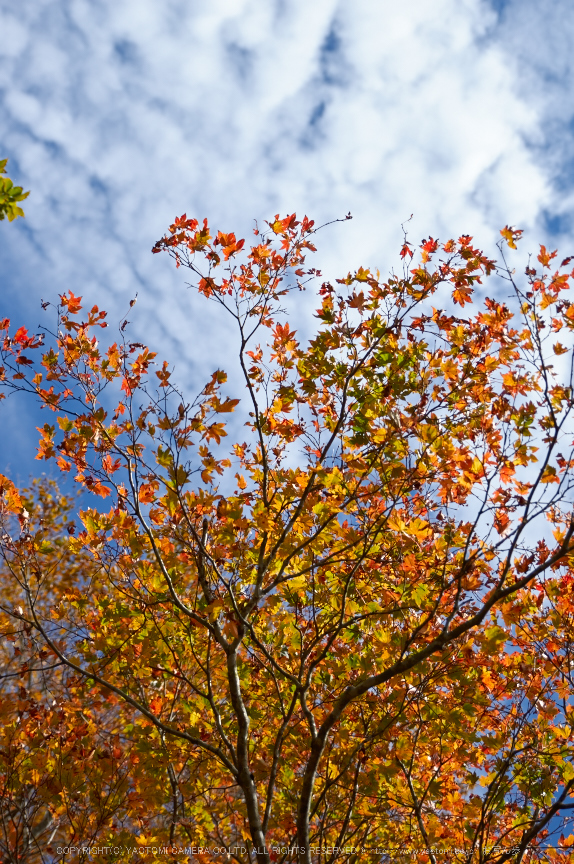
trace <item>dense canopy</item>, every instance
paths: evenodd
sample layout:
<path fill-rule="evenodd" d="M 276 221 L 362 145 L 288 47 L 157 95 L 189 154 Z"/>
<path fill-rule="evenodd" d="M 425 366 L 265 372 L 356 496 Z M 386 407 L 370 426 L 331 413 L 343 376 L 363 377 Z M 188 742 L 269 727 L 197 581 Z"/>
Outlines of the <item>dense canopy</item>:
<path fill-rule="evenodd" d="M 175 857 L 209 860 L 224 846 L 235 861 L 381 861 L 416 852 L 418 860 L 494 861 L 569 858 L 574 756 L 572 689 L 574 630 L 572 355 L 574 318 L 568 258 L 558 267 L 545 247 L 520 278 L 505 262 L 521 232 L 504 228 L 500 266 L 474 247 L 470 236 L 401 247 L 401 272 L 386 279 L 363 268 L 331 284 L 304 260 L 315 250 L 315 224 L 294 215 L 271 220 L 252 246 L 182 215 L 152 250 L 168 252 L 191 273 L 200 294 L 234 318 L 243 390 L 231 394 L 219 367 L 195 399 L 179 391 L 169 366 L 148 346 L 129 341 L 127 325 L 106 342 L 106 313 L 69 292 L 62 294 L 42 334 L 2 321 L 1 393 L 31 393 L 48 411 L 37 454 L 79 485 L 79 500 L 44 481 L 22 490 L 2 476 L 1 652 L 4 665 L 0 754 L 1 843 L 6 860 L 61 860 L 63 847 L 106 847 L 111 861 L 130 847 L 173 848 Z M 302 346 L 282 307 L 289 292 L 318 284 L 317 333 Z M 431 305 L 450 292 L 450 313 Z"/>

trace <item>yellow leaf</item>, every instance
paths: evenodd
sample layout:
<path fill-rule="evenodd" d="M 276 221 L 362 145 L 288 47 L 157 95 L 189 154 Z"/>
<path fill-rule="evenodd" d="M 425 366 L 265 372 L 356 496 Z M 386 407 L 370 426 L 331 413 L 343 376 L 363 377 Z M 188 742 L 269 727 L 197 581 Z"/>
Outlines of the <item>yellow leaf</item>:
<path fill-rule="evenodd" d="M 548 465 L 544 470 L 540 482 L 544 484 L 553 483 L 559 483 L 560 481 L 557 476 L 556 469 L 552 466 Z"/>
<path fill-rule="evenodd" d="M 507 242 L 508 246 L 513 249 L 517 249 L 515 241 L 519 239 L 524 231 L 516 229 L 509 226 L 505 226 L 505 228 L 501 229 L 500 233 Z"/>
<path fill-rule="evenodd" d="M 302 575 L 289 580 L 289 585 L 291 589 L 299 590 L 306 587 L 307 583 L 307 577 L 304 575 Z"/>

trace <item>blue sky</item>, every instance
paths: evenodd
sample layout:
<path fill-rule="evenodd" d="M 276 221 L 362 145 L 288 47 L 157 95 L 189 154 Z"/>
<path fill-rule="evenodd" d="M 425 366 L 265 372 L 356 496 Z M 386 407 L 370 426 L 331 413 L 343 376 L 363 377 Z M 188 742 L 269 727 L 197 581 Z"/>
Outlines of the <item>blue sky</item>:
<path fill-rule="evenodd" d="M 354 221 L 326 229 L 315 264 L 334 276 L 361 264 L 387 271 L 396 263 L 402 223 L 412 212 L 411 239 L 469 233 L 492 252 L 499 228 L 508 222 L 526 229 L 525 252 L 542 240 L 572 253 L 574 80 L 574 14 L 566 0 L 404 0 L 400 3 L 383 0 L 214 0 L 210 2 L 133 0 L 0 0 L 0 157 L 9 156 L 12 178 L 31 190 L 24 221 L 0 224 L 1 313 L 34 328 L 42 320 L 39 303 L 69 289 L 110 310 L 110 321 L 121 320 L 131 298 L 138 292 L 131 333 L 177 364 L 180 382 L 198 385 L 217 364 L 233 368 L 227 325 L 184 287 L 185 278 L 165 256 L 151 256 L 150 248 L 176 215 L 207 216 L 214 226 L 248 237 L 254 220 L 294 211 L 324 221 L 352 212 Z M 3 410 L 3 465 L 25 472 L 28 441 L 21 436 L 23 406 Z"/>

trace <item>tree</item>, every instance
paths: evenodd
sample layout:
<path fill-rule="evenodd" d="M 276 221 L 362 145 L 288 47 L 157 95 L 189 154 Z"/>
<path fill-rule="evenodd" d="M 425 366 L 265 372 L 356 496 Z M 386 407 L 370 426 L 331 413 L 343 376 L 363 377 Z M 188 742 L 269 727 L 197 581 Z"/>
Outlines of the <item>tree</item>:
<path fill-rule="evenodd" d="M 48 515 L 3 477 L 4 635 L 27 637 L 29 686 L 38 688 L 41 663 L 55 664 L 71 706 L 65 718 L 87 760 L 101 712 L 103 733 L 131 767 L 122 773 L 116 763 L 94 781 L 98 789 L 118 777 L 120 827 L 107 812 L 92 820 L 92 836 L 112 838 L 138 824 L 148 842 L 231 848 L 235 860 L 356 861 L 370 848 L 383 860 L 411 847 L 434 864 L 442 848 L 459 859 L 502 862 L 531 854 L 557 861 L 569 856 L 574 760 L 572 691 L 574 550 L 572 428 L 572 339 L 574 316 L 567 259 L 553 271 L 554 254 L 541 247 L 536 269 L 528 265 L 524 287 L 504 261 L 501 268 L 472 245 L 472 237 L 421 243 L 419 262 L 405 237 L 402 273 L 385 281 L 365 268 L 319 288 L 318 331 L 302 348 L 281 307 L 287 294 L 322 274 L 304 264 L 316 232 L 312 220 L 275 217 L 247 254 L 234 234 L 211 231 L 183 214 L 152 251 L 167 251 L 194 275 L 199 293 L 232 316 L 237 327 L 246 429 L 228 449 L 224 416 L 243 404 L 223 392 L 226 374 L 218 369 L 194 401 L 184 397 L 149 347 L 128 340 L 122 323 L 119 340 L 105 349 L 98 344 L 107 314 L 94 305 L 87 313 L 72 292 L 60 296 L 54 331 L 36 335 L 3 321 L 2 389 L 32 393 L 56 418 L 41 429 L 38 459 L 52 460 L 90 496 L 77 534 L 61 516 Z M 440 288 L 463 310 L 485 277 L 513 290 L 519 310 L 487 297 L 473 314 L 447 314 L 428 303 Z M 70 825 L 60 814 L 62 791 L 47 792 L 35 775 L 26 788 L 41 788 L 46 808 L 64 836 Z M 507 227 L 501 233 L 511 249 L 522 232 Z"/>
<path fill-rule="evenodd" d="M 8 177 L 0 177 L 0 220 L 2 220 L 7 216 L 10 222 L 19 216 L 24 217 L 24 211 L 18 204 L 29 196 L 29 192 L 23 192 L 22 187 L 14 186 L 12 180 Z M 0 174 L 6 174 L 6 166 L 8 159 L 0 160 Z"/>

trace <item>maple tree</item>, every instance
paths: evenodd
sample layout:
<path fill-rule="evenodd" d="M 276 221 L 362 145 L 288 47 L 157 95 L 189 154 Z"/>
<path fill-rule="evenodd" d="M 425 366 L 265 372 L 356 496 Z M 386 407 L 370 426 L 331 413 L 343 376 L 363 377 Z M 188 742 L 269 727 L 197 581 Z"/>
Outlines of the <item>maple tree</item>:
<path fill-rule="evenodd" d="M 101 346 L 107 314 L 68 291 L 59 298 L 55 328 L 36 335 L 3 321 L 1 390 L 31 392 L 55 417 L 40 429 L 38 459 L 51 460 L 91 499 L 79 506 L 48 484 L 24 491 L 2 476 L 2 646 L 3 656 L 2 809 L 6 857 L 57 856 L 54 844 L 80 841 L 161 843 L 230 848 L 235 861 L 355 861 L 372 849 L 380 860 L 408 848 L 435 864 L 445 850 L 458 860 L 569 859 L 574 838 L 569 832 L 574 776 L 573 706 L 574 582 L 572 342 L 574 305 L 569 299 L 571 258 L 556 267 L 544 246 L 522 283 L 504 262 L 499 266 L 472 245 L 472 237 L 402 245 L 403 271 L 385 280 L 365 268 L 319 288 L 318 330 L 304 348 L 280 307 L 287 295 L 322 275 L 306 264 L 317 230 L 310 219 L 274 218 L 252 246 L 182 215 L 155 246 L 193 273 L 199 293 L 233 317 L 244 392 L 227 396 L 225 372 L 217 370 L 195 400 L 186 399 L 149 347 L 128 340 L 123 323 L 118 342 Z M 489 277 L 513 291 L 518 310 L 486 296 L 483 282 Z M 246 426 L 229 449 L 225 416 L 236 410 Z M 449 289 L 457 315 L 432 307 L 432 296 Z M 507 226 L 501 233 L 511 250 L 522 232 Z M 478 286 L 482 300 L 478 312 L 471 300 Z"/>

